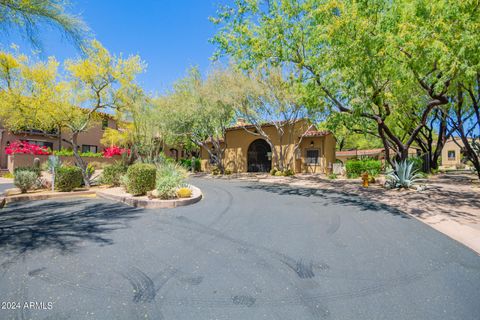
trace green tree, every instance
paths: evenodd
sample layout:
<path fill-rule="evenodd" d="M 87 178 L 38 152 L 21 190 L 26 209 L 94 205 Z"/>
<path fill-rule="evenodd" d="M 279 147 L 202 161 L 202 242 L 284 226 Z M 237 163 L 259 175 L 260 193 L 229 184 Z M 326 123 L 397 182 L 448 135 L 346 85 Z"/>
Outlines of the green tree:
<path fill-rule="evenodd" d="M 65 1 L 51 0 L 0 0 L 0 29 L 3 29 L 3 34 L 7 33 L 12 27 L 16 27 L 37 49 L 41 44 L 38 35 L 41 33 L 40 28 L 46 25 L 54 27 L 60 31 L 79 48 L 83 48 L 85 36 L 88 34 L 88 28 L 81 19 L 77 16 L 67 13 L 66 8 L 69 4 Z"/>
<path fill-rule="evenodd" d="M 376 127 L 377 135 L 381 138 L 386 150 L 394 150 L 398 159 L 405 159 L 411 146 L 427 122 L 432 111 L 449 103 L 449 95 L 455 88 L 454 84 L 462 72 L 471 73 L 471 63 L 461 64 L 474 55 L 474 49 L 478 42 L 478 1 L 429 1 L 425 0 L 369 1 L 263 0 L 249 1 L 235 1 L 234 7 L 227 7 L 212 21 L 221 26 L 213 40 L 219 49 L 217 55 L 230 55 L 244 68 L 250 69 L 260 64 L 297 68 L 297 77 L 317 95 L 318 106 L 326 105 L 334 112 L 339 112 L 366 119 Z M 398 127 L 399 120 L 407 118 L 410 123 L 407 134 Z"/>
<path fill-rule="evenodd" d="M 216 68 L 209 73 L 206 79 L 202 79 L 201 75 L 197 68 L 192 68 L 187 76 L 176 83 L 173 92 L 168 96 L 163 98 L 163 105 L 161 109 L 165 130 L 168 134 L 167 141 L 189 141 L 208 152 L 212 161 L 223 174 L 224 170 L 223 157 L 228 142 L 226 136 L 226 129 L 233 124 L 234 110 L 229 100 L 225 95 L 231 91 L 226 80 L 226 71 L 220 68 Z"/>
<path fill-rule="evenodd" d="M 74 154 L 76 165 L 81 168 L 86 187 L 90 185 L 86 164 L 79 154 L 78 135 L 88 130 L 95 121 L 99 120 L 99 112 L 110 112 L 122 106 L 121 102 L 128 93 L 130 87 L 134 84 L 135 76 L 144 69 L 144 65 L 138 56 L 133 56 L 126 59 L 112 55 L 98 41 L 93 41 L 86 51 L 86 55 L 83 59 L 65 61 L 66 74 L 61 78 L 58 72 L 58 63 L 53 57 L 46 62 L 32 62 L 27 56 L 4 53 L 0 53 L 0 81 L 1 85 L 0 94 L 0 116 L 6 127 L 12 130 L 27 128 L 41 130 L 46 134 L 51 134 L 52 130 L 60 128 L 67 136 L 62 140 L 71 146 Z"/>
<path fill-rule="evenodd" d="M 263 138 L 271 147 L 274 165 L 280 171 L 290 169 L 293 164 L 294 156 L 300 145 L 306 132 L 313 129 L 316 115 L 307 108 L 303 93 L 304 87 L 287 75 L 286 71 L 279 68 L 258 68 L 248 73 L 243 73 L 233 68 L 225 75 L 223 82 L 228 84 L 227 99 L 234 108 L 236 116 L 245 120 L 247 124 L 253 126 L 255 130 L 251 130 L 248 125 L 242 128 L 248 133 Z M 310 117 L 312 122 L 303 128 L 299 121 Z M 265 125 L 275 128 L 272 133 L 265 129 Z"/>
<path fill-rule="evenodd" d="M 119 100 L 119 106 L 117 114 L 123 123 L 125 123 L 119 136 L 123 136 L 131 150 L 129 162 L 133 162 L 134 158 L 147 163 L 153 163 L 157 162 L 165 146 L 165 136 L 161 117 L 158 111 L 158 104 L 138 86 L 129 86 L 127 90 L 122 91 Z"/>

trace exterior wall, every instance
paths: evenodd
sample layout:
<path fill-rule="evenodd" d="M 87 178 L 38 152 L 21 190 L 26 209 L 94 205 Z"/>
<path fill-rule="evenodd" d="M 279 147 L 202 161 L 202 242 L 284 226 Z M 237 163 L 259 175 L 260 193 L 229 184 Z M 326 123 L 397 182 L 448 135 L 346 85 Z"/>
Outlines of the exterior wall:
<path fill-rule="evenodd" d="M 41 165 L 47 161 L 49 156 L 47 155 L 41 155 L 19 154 L 13 155 L 8 155 L 8 163 L 7 167 L 9 172 L 13 173 L 15 168 L 20 167 L 26 167 L 33 166 L 34 160 L 37 157 L 40 161 Z M 121 160 L 121 156 L 116 156 L 111 158 L 95 157 L 81 157 L 88 163 L 92 163 L 92 162 L 112 164 L 117 161 Z M 63 164 L 74 165 L 75 161 L 73 156 L 60 156 L 59 158 Z"/>
<path fill-rule="evenodd" d="M 30 140 L 46 142 L 52 143 L 54 148 L 57 149 L 59 144 L 58 138 L 53 138 L 38 134 L 39 135 L 23 133 L 19 133 L 15 134 L 4 129 L 0 129 L 0 130 L 4 130 L 0 137 L 0 168 L 7 168 L 8 160 L 8 156 L 5 152 L 5 148 L 12 142 L 18 140 Z"/>
<path fill-rule="evenodd" d="M 328 166 L 332 164 L 332 153 L 334 157 L 335 144 L 333 144 L 333 151 L 332 148 L 332 144 L 330 140 L 331 135 L 323 137 L 308 137 L 304 138 L 300 144 L 299 148 L 300 158 L 297 153 L 297 155 L 295 172 L 300 173 L 328 173 Z M 307 150 L 318 150 L 318 154 L 319 156 L 317 164 L 312 164 L 307 162 Z"/>
<path fill-rule="evenodd" d="M 281 148 L 286 149 L 286 159 L 290 161 L 290 168 L 298 173 L 302 172 L 317 173 L 327 173 L 329 164 L 333 164 L 335 160 L 335 150 L 336 142 L 334 137 L 330 134 L 326 136 L 318 137 L 304 137 L 298 149 L 294 155 L 294 143 L 289 143 L 290 141 L 298 142 L 299 137 L 306 131 L 309 125 L 306 121 L 301 121 L 293 126 L 292 139 L 288 137 L 288 129 L 281 142 L 276 130 L 274 126 L 267 126 L 262 129 L 272 138 L 273 143 L 278 155 Z M 227 147 L 225 151 L 224 160 L 225 169 L 235 173 L 248 171 L 248 162 L 247 155 L 250 144 L 258 139 L 262 139 L 260 136 L 248 133 L 245 129 L 241 128 L 231 130 L 227 131 L 226 138 Z M 317 165 L 306 164 L 306 154 L 308 149 L 319 149 L 319 159 Z M 211 170 L 208 152 L 203 147 L 200 153 L 202 171 L 207 171 Z M 274 166 L 275 160 L 272 159 L 272 169 Z M 248 131 L 253 131 L 253 128 L 249 128 Z M 272 151 L 272 158 L 275 157 Z M 310 145 L 313 141 L 313 147 Z"/>
<path fill-rule="evenodd" d="M 332 134 L 325 136 L 325 168 L 326 172 L 324 173 L 329 173 L 333 172 L 333 165 L 336 161 L 336 139 Z"/>
<path fill-rule="evenodd" d="M 104 146 L 99 142 L 102 138 L 105 131 L 102 127 L 102 121 L 95 121 L 86 132 L 79 133 L 77 142 L 79 146 L 81 152 L 82 145 L 91 145 L 97 147 L 97 152 L 102 152 L 106 146 Z M 110 128 L 117 129 L 117 123 L 112 119 L 108 118 L 108 127 Z M 62 138 L 69 139 L 72 135 L 68 132 L 62 132 Z M 71 145 L 65 142 L 62 142 L 62 148 L 71 149 Z"/>
<path fill-rule="evenodd" d="M 71 148 L 70 144 L 60 141 L 59 137 L 50 137 L 42 134 L 26 133 L 18 132 L 20 133 L 14 133 L 4 129 L 0 123 L 0 168 L 7 168 L 8 164 L 8 157 L 5 152 L 5 149 L 9 143 L 18 140 L 25 140 L 42 142 L 53 143 L 53 150 L 58 150 L 61 148 Z M 97 152 L 103 152 L 104 146 L 99 142 L 103 136 L 104 131 L 102 127 L 102 121 L 95 121 L 87 132 L 79 133 L 78 142 L 81 152 L 82 145 L 92 145 L 97 147 Z M 117 129 L 117 123 L 112 119 L 108 117 L 108 127 Z M 67 132 L 62 132 L 62 138 L 68 139 L 71 135 Z"/>
<path fill-rule="evenodd" d="M 461 164 L 461 148 L 452 140 L 448 140 L 445 144 L 442 150 L 441 159 L 441 166 L 444 167 L 453 167 Z M 453 159 L 449 159 L 448 155 L 449 151 L 455 153 L 455 157 Z M 455 140 L 461 145 L 459 146 L 463 146 L 463 142 L 459 139 Z"/>
<path fill-rule="evenodd" d="M 385 155 L 383 149 L 379 149 L 379 151 L 375 152 L 371 152 L 367 149 L 368 152 L 364 152 L 367 150 L 362 150 L 360 149 L 356 151 L 355 152 L 354 150 L 352 154 L 342 154 L 338 152 L 336 152 L 336 160 L 338 160 L 345 164 L 347 160 L 352 159 L 363 157 L 368 157 L 376 159 L 381 160 L 385 163 Z M 417 149 L 413 148 L 409 148 L 408 155 L 408 157 L 413 157 L 417 156 Z M 390 153 L 391 157 L 396 152 L 392 150 L 391 149 Z"/>

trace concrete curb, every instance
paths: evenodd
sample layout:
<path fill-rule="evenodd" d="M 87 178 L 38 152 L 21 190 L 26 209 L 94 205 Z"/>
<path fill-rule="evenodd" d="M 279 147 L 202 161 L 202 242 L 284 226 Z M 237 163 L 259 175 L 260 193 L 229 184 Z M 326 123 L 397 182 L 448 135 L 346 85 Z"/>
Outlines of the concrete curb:
<path fill-rule="evenodd" d="M 6 203 L 11 203 L 23 201 L 34 201 L 51 199 L 56 198 L 65 198 L 74 197 L 89 196 L 97 194 L 94 190 L 84 190 L 86 191 L 66 192 L 56 192 L 44 194 L 22 194 L 11 196 L 5 198 Z"/>
<path fill-rule="evenodd" d="M 136 207 L 148 209 L 167 208 L 173 208 L 181 206 L 185 206 L 199 202 L 203 197 L 202 193 L 200 189 L 194 186 L 189 186 L 192 190 L 192 197 L 188 198 L 175 199 L 171 200 L 150 199 L 146 196 L 136 197 L 126 193 L 120 188 L 113 188 L 109 189 L 99 190 L 96 193 L 98 197 L 106 199 L 115 201 L 122 202 L 131 206 Z"/>
<path fill-rule="evenodd" d="M 0 192 L 0 209 L 1 209 L 5 206 L 6 202 L 6 197 L 5 199 L 6 193 L 4 192 Z"/>

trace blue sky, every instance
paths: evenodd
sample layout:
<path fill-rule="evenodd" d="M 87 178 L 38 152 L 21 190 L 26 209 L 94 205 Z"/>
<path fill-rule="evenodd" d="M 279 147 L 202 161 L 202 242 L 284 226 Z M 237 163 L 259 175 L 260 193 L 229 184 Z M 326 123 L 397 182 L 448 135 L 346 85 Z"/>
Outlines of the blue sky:
<path fill-rule="evenodd" d="M 68 11 L 72 13 L 79 13 L 92 31 L 95 38 L 101 42 L 110 52 L 117 54 L 138 54 L 148 63 L 147 72 L 139 77 L 139 81 L 147 91 L 161 93 L 170 88 L 174 81 L 184 75 L 190 66 L 198 65 L 202 71 L 206 70 L 210 63 L 209 59 L 215 48 L 208 40 L 214 35 L 216 28 L 207 18 L 214 15 L 219 6 L 227 0 L 71 0 L 72 5 Z M 41 37 L 44 57 L 54 55 L 59 61 L 78 56 L 78 52 L 54 30 L 46 30 Z M 26 43 L 13 35 L 6 39 L 2 39 L 3 45 L 14 42 L 20 45 L 21 51 L 28 53 L 32 48 Z"/>

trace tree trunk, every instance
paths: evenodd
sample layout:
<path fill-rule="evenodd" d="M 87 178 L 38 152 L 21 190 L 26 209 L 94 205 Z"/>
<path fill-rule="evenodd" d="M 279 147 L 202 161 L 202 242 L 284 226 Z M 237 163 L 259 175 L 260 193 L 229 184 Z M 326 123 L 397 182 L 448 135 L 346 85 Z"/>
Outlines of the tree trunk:
<path fill-rule="evenodd" d="M 77 141 L 78 137 L 78 132 L 73 132 L 71 140 L 72 148 L 75 160 L 75 164 L 81 169 L 82 175 L 84 181 L 85 187 L 89 188 L 91 186 L 90 183 L 90 177 L 88 176 L 87 169 L 87 165 L 84 161 L 80 156 L 79 154 Z"/>

